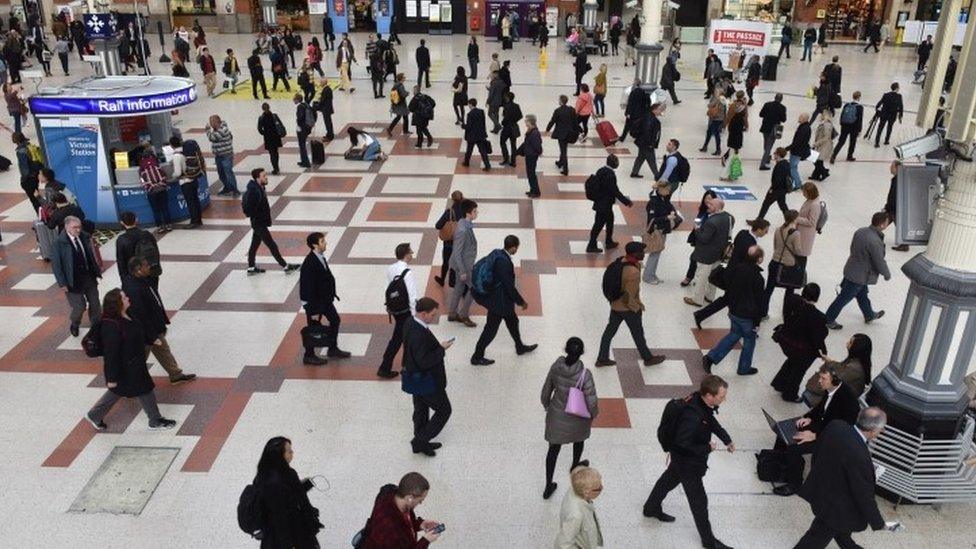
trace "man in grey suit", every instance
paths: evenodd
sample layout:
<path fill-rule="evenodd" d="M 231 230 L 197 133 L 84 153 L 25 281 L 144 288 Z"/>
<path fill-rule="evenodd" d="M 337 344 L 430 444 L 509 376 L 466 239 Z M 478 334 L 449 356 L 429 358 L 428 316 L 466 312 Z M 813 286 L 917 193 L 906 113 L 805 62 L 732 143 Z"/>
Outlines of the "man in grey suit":
<path fill-rule="evenodd" d="M 851 300 L 856 299 L 867 324 L 885 315 L 883 310 L 874 312 L 868 294 L 868 286 L 877 283 L 879 273 L 886 281 L 891 279 L 891 275 L 885 260 L 884 231 L 892 221 L 887 213 L 882 211 L 872 214 L 871 226 L 860 228 L 854 233 L 850 247 L 850 255 L 844 267 L 843 276 L 838 295 L 826 311 L 827 326 L 837 331 L 843 327 L 835 321 L 841 311 Z"/>
<path fill-rule="evenodd" d="M 64 289 L 67 300 L 71 308 L 69 330 L 72 336 L 77 337 L 82 316 L 87 306 L 90 322 L 93 323 L 102 316 L 98 290 L 98 279 L 102 277 L 91 243 L 91 236 L 83 231 L 81 219 L 74 216 L 67 216 L 64 221 L 64 230 L 57 238 L 51 258 L 52 270 L 59 287 Z"/>
<path fill-rule="evenodd" d="M 709 276 L 714 268 L 720 263 L 724 256 L 735 221 L 732 215 L 724 211 L 724 200 L 720 198 L 710 198 L 706 204 L 709 217 L 695 230 L 695 245 L 691 258 L 698 264 L 692 285 L 690 295 L 683 298 L 685 303 L 700 307 L 706 302 L 714 299 L 715 287 L 709 283 Z"/>
<path fill-rule="evenodd" d="M 474 297 L 471 291 L 471 276 L 473 267 L 477 257 L 477 241 L 473 229 L 473 222 L 477 217 L 478 213 L 476 201 L 466 199 L 461 202 L 460 209 L 464 217 L 459 220 L 454 234 L 453 249 L 449 262 L 450 269 L 454 271 L 457 281 L 451 294 L 448 309 L 448 322 L 460 322 L 469 328 L 477 325 L 469 318 L 469 310 Z"/>

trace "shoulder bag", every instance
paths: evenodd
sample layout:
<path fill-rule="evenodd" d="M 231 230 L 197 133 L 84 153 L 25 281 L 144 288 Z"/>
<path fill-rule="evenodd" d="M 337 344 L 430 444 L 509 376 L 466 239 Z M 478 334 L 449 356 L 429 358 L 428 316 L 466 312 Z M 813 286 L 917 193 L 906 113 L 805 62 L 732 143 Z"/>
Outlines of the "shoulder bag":
<path fill-rule="evenodd" d="M 806 283 L 806 274 L 805 270 L 798 261 L 792 266 L 786 266 L 781 263 L 783 253 L 781 251 L 779 260 L 780 264 L 776 278 L 776 284 L 780 287 L 792 289 L 801 289 Z M 795 231 L 795 229 L 791 229 L 784 238 L 784 251 L 788 250 L 788 239 Z M 790 250 L 796 260 L 797 255 L 795 250 L 791 249 Z"/>
<path fill-rule="evenodd" d="M 589 419 L 591 415 L 588 409 L 585 395 L 582 390 L 583 385 L 586 377 L 587 371 L 584 367 L 575 386 L 570 387 L 567 397 L 567 402 L 564 411 L 568 414 L 579 417 Z"/>
<path fill-rule="evenodd" d="M 642 240 L 646 247 L 645 252 L 649 254 L 662 252 L 665 247 L 665 236 L 661 230 L 654 226 L 653 220 L 648 224 L 646 232 L 642 234 Z"/>
<path fill-rule="evenodd" d="M 438 236 L 441 241 L 446 242 L 453 241 L 454 235 L 456 231 L 457 221 L 454 216 L 453 206 L 448 209 L 449 214 L 449 218 L 439 230 Z"/>

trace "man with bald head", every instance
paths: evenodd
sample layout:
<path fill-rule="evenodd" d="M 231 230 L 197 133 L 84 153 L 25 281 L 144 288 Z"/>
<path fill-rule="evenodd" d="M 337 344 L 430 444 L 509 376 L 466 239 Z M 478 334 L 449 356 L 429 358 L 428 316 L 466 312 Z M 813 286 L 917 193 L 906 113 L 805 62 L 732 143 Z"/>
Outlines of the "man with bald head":
<path fill-rule="evenodd" d="M 730 236 L 735 222 L 734 217 L 724 211 L 724 200 L 716 197 L 708 199 L 706 203 L 708 214 L 707 218 L 703 221 L 696 219 L 695 238 L 695 246 L 691 258 L 698 264 L 690 290 L 690 295 L 684 298 L 685 303 L 699 307 L 714 299 L 715 288 L 709 282 L 709 276 L 714 268 L 721 262 L 725 255 Z"/>
<path fill-rule="evenodd" d="M 703 356 L 703 367 L 706 373 L 711 373 L 712 366 L 721 362 L 739 340 L 743 342 L 737 370 L 738 375 L 753 375 L 759 371 L 752 366 L 752 358 L 757 337 L 757 328 L 762 317 L 764 284 L 761 265 L 764 258 L 764 251 L 760 246 L 754 245 L 749 248 L 747 258 L 729 269 L 725 277 L 730 323 L 730 332 L 708 353 Z"/>
<path fill-rule="evenodd" d="M 81 318 L 87 306 L 90 322 L 94 323 L 101 315 L 101 308 L 96 280 L 101 277 L 101 271 L 97 263 L 91 244 L 91 235 L 82 231 L 82 221 L 76 216 L 67 216 L 64 220 L 64 231 L 58 236 L 51 258 L 52 270 L 59 287 L 64 289 L 67 300 L 71 309 L 69 330 L 72 336 L 78 336 Z"/>

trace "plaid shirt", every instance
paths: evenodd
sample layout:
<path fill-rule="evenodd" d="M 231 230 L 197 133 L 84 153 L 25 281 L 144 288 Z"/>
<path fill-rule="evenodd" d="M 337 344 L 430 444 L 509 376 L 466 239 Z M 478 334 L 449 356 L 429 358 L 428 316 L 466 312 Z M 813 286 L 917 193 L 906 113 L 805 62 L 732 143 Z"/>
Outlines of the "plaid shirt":
<path fill-rule="evenodd" d="M 409 512 L 409 525 L 405 515 L 399 511 L 394 501 L 395 493 L 390 493 L 377 501 L 369 520 L 368 532 L 362 549 L 426 549 L 429 545 L 429 541 L 425 538 L 417 539 L 417 534 L 420 530 L 421 518 L 416 517 L 413 511 Z"/>

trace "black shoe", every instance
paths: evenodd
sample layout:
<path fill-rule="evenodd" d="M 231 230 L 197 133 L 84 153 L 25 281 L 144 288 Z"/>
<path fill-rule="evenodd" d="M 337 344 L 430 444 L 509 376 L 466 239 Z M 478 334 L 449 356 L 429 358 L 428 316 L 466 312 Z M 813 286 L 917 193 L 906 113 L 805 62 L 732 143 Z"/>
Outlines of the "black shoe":
<path fill-rule="evenodd" d="M 182 374 L 170 380 L 170 385 L 180 385 L 189 382 L 193 381 L 197 378 L 196 374 Z"/>
<path fill-rule="evenodd" d="M 530 344 L 528 345 L 524 345 L 519 349 L 516 350 L 517 355 L 521 355 L 529 353 L 533 351 L 538 348 L 538 344 Z"/>
<path fill-rule="evenodd" d="M 682 103 L 681 99 L 673 102 L 673 105 L 677 105 Z"/>
<path fill-rule="evenodd" d="M 557 487 L 557 483 L 553 482 L 548 484 L 544 490 L 542 498 L 548 500 L 555 491 Z"/>
<path fill-rule="evenodd" d="M 759 168 L 759 171 L 770 171 L 771 169 L 770 167 L 765 165 L 761 165 Z"/>
<path fill-rule="evenodd" d="M 746 376 L 753 375 L 758 373 L 758 369 L 754 368 L 755 367 L 751 367 L 745 371 L 737 372 L 738 375 L 742 376 Z"/>
<path fill-rule="evenodd" d="M 442 443 L 434 442 L 428 442 L 428 445 L 431 449 L 436 450 L 440 449 L 443 446 Z"/>
<path fill-rule="evenodd" d="M 790 484 L 783 485 L 774 487 L 773 492 L 777 495 L 785 497 L 791 496 L 797 493 L 798 489 Z"/>
<path fill-rule="evenodd" d="M 298 166 L 304 168 L 310 168 L 312 164 L 299 162 L 300 163 L 297 163 Z"/>
<path fill-rule="evenodd" d="M 470 361 L 471 365 L 480 366 L 486 366 L 494 364 L 494 360 L 482 357 L 480 358 L 472 358 Z"/>
<path fill-rule="evenodd" d="M 248 276 L 252 275 L 264 273 L 266 272 L 264 269 L 255 267 L 249 267 L 246 272 Z"/>
<path fill-rule="evenodd" d="M 71 324 L 69 327 L 69 331 L 70 333 L 73 337 L 77 337 L 79 334 L 79 325 L 75 324 Z"/>
<path fill-rule="evenodd" d="M 875 312 L 873 316 L 869 318 L 865 318 L 865 323 L 870 323 L 875 320 L 882 318 L 884 316 L 885 312 L 886 311 L 883 310 Z"/>
<path fill-rule="evenodd" d="M 620 245 L 619 244 L 618 242 L 611 241 L 607 241 L 605 244 L 605 249 L 610 250 L 616 248 Z"/>
<path fill-rule="evenodd" d="M 302 360 L 303 364 L 308 365 L 324 365 L 328 363 L 327 359 L 314 354 L 312 355 L 304 355 Z"/>
<path fill-rule="evenodd" d="M 901 245 L 894 246 L 893 245 L 892 250 L 902 252 L 908 252 L 910 249 L 909 245 L 905 244 L 901 244 Z"/>
<path fill-rule="evenodd" d="M 563 170 L 559 173 L 564 176 L 568 176 L 568 170 Z"/>
<path fill-rule="evenodd" d="M 330 358 L 347 358 L 351 356 L 350 352 L 342 350 L 336 347 L 330 347 L 327 356 Z"/>
<path fill-rule="evenodd" d="M 676 521 L 675 517 L 665 513 L 661 509 L 655 510 L 649 510 L 645 509 L 643 512 L 643 516 L 650 518 L 655 518 L 662 522 L 670 523 Z"/>
<path fill-rule="evenodd" d="M 702 328 L 701 324 L 702 320 L 698 317 L 697 312 L 693 315 L 694 322 L 697 328 L 697 329 L 701 330 Z"/>
<path fill-rule="evenodd" d="M 396 378 L 400 373 L 396 371 L 391 371 L 377 370 L 377 376 L 383 378 L 387 379 L 391 379 Z"/>
<path fill-rule="evenodd" d="M 794 403 L 801 403 L 802 399 L 796 395 L 793 395 L 781 394 L 781 397 L 783 401 Z"/>
<path fill-rule="evenodd" d="M 714 539 L 711 544 L 707 544 L 703 543 L 703 548 L 708 549 L 733 549 L 732 547 L 725 544 L 719 540 Z"/>
<path fill-rule="evenodd" d="M 644 177 L 640 174 L 631 173 L 630 176 L 632 178 L 637 178 L 639 179 Z"/>
<path fill-rule="evenodd" d="M 434 276 L 434 279 L 435 283 L 442 287 L 444 286 L 444 280 L 442 277 L 438 276 Z"/>
<path fill-rule="evenodd" d="M 702 356 L 702 366 L 704 370 L 707 374 L 712 374 L 712 367 L 714 363 L 707 354 Z"/>
<path fill-rule="evenodd" d="M 592 246 L 588 246 L 586 249 L 586 253 L 601 253 L 604 251 L 598 247 L 594 245 Z"/>
<path fill-rule="evenodd" d="M 435 457 L 436 453 L 432 447 L 427 443 L 415 443 L 411 442 L 412 451 L 415 454 L 421 453 L 429 457 Z"/>
<path fill-rule="evenodd" d="M 301 266 L 297 264 L 286 264 L 283 268 L 283 269 L 286 274 L 294 271 L 300 269 Z"/>
<path fill-rule="evenodd" d="M 706 152 L 707 150 L 707 148 L 705 147 L 703 147 L 699 149 L 699 152 Z"/>
<path fill-rule="evenodd" d="M 570 468 L 570 472 L 577 467 L 587 467 L 591 466 L 589 460 L 580 460 L 578 463 Z"/>
<path fill-rule="evenodd" d="M 92 419 L 90 415 L 86 413 L 85 418 L 96 430 L 101 431 L 107 429 L 107 425 L 102 421 L 96 422 Z"/>
<path fill-rule="evenodd" d="M 166 430 L 171 429 L 176 426 L 177 422 L 176 421 L 164 418 L 160 418 L 155 424 L 151 423 L 148 427 L 152 430 Z"/>
<path fill-rule="evenodd" d="M 825 325 L 830 329 L 835 330 L 840 330 L 844 327 L 842 325 L 836 322 L 829 322 Z"/>

